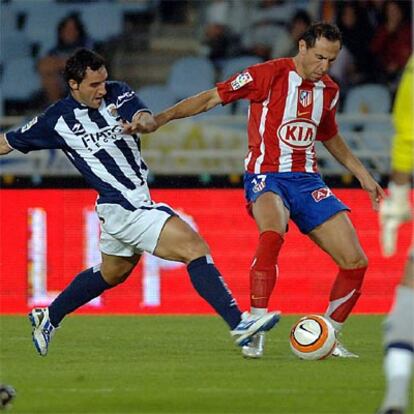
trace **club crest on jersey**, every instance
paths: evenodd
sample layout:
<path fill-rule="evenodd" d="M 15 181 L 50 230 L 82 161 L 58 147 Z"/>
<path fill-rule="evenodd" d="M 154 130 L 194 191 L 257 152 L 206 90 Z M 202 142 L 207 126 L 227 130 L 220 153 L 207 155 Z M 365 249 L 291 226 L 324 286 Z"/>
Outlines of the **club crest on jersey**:
<path fill-rule="evenodd" d="M 233 90 L 237 90 L 241 88 L 247 84 L 253 81 L 253 79 L 250 73 L 246 71 L 246 72 L 241 73 L 231 82 L 231 86 Z"/>
<path fill-rule="evenodd" d="M 106 109 L 107 109 L 108 114 L 112 117 L 116 119 L 119 115 L 115 104 L 111 104 L 109 105 L 108 105 Z"/>
<path fill-rule="evenodd" d="M 288 146 L 294 149 L 305 150 L 315 143 L 317 127 L 312 121 L 304 119 L 299 120 L 295 119 L 284 123 L 278 128 L 277 133 L 278 136 L 281 141 Z"/>
<path fill-rule="evenodd" d="M 306 107 L 310 105 L 312 102 L 312 91 L 304 90 L 300 90 L 299 93 L 299 101 L 302 106 L 302 107 Z"/>
<path fill-rule="evenodd" d="M 320 201 L 329 197 L 332 195 L 332 191 L 327 187 L 324 187 L 313 191 L 312 194 L 313 199 L 317 202 L 321 202 Z"/>

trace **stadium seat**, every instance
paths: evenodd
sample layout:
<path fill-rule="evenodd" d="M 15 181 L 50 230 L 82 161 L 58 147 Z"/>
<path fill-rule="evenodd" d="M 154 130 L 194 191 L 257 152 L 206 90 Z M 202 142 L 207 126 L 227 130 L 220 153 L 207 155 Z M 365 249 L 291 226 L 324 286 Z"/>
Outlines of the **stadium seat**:
<path fill-rule="evenodd" d="M 2 89 L 0 87 L 0 118 L 3 118 L 4 114 L 5 116 L 4 106 L 4 102 Z M 1 82 L 0 80 L 0 84 L 1 86 Z"/>
<path fill-rule="evenodd" d="M 4 68 L 3 75 L 1 79 L 2 98 L 6 100 L 25 101 L 30 99 L 34 93 L 38 91 L 41 87 L 40 80 L 35 68 L 33 58 L 22 58 L 12 59 L 4 64 Z"/>
<path fill-rule="evenodd" d="M 11 36 L 17 32 L 17 27 L 18 13 L 9 5 L 11 4 L 1 4 L 0 20 L 1 36 Z"/>
<path fill-rule="evenodd" d="M 80 11 L 82 20 L 84 23 L 88 33 L 93 40 L 100 42 L 106 41 L 121 34 L 123 29 L 123 10 L 115 3 L 97 3 L 96 2 L 89 4 L 85 4 Z"/>
<path fill-rule="evenodd" d="M 144 87 L 143 87 L 136 92 L 138 96 L 148 107 L 154 114 L 172 105 L 176 102 L 174 95 L 166 86 L 162 85 L 149 85 Z"/>
<path fill-rule="evenodd" d="M 19 2 L 14 5 L 17 12 L 26 14 L 26 23 L 24 27 L 24 32 L 30 40 L 30 41 L 38 44 L 40 48 L 41 54 L 43 54 L 54 46 L 57 41 L 57 26 L 60 20 L 65 16 L 70 13 L 70 9 L 66 6 L 50 2 L 32 2 Z"/>
<path fill-rule="evenodd" d="M 118 7 L 121 7 L 123 13 L 142 13 L 155 12 L 161 0 L 141 0 L 139 1 L 125 1 L 119 2 Z"/>
<path fill-rule="evenodd" d="M 220 78 L 221 80 L 225 80 L 237 73 L 242 71 L 248 67 L 256 64 L 262 62 L 261 59 L 255 56 L 243 56 L 239 57 L 228 59 L 224 62 L 223 67 Z"/>
<path fill-rule="evenodd" d="M 357 151 L 364 148 L 360 132 L 352 130 L 353 129 L 341 129 L 340 127 L 340 131 L 341 135 L 345 140 L 347 144 L 353 151 Z"/>
<path fill-rule="evenodd" d="M 388 155 L 390 151 L 392 133 L 389 134 L 387 131 L 381 132 L 377 130 L 368 130 L 361 131 L 361 138 L 365 148 L 372 151 L 379 152 L 385 155 Z"/>
<path fill-rule="evenodd" d="M 31 57 L 32 53 L 32 45 L 29 39 L 24 33 L 20 32 L 15 32 L 11 34 L 6 33 L 1 35 L 0 39 L 1 61 L 6 62 L 12 59 L 20 58 Z"/>
<path fill-rule="evenodd" d="M 389 90 L 384 85 L 376 84 L 367 84 L 356 86 L 350 89 L 345 100 L 344 113 L 360 113 L 364 114 L 371 113 L 389 113 L 391 106 L 391 96 Z"/>
<path fill-rule="evenodd" d="M 171 69 L 167 83 L 167 86 L 174 95 L 176 100 L 180 100 L 187 97 L 202 91 L 213 87 L 215 82 L 215 72 L 214 67 L 210 61 L 206 58 L 200 57 L 184 57 L 174 62 Z"/>

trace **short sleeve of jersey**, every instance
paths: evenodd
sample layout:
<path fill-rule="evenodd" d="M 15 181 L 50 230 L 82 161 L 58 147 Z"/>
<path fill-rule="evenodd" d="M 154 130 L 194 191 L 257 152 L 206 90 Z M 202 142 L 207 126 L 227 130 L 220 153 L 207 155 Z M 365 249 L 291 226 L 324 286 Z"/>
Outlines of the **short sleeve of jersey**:
<path fill-rule="evenodd" d="M 275 73 L 276 66 L 274 62 L 270 61 L 252 66 L 222 82 L 216 84 L 219 95 L 224 105 L 240 99 L 247 99 L 254 102 L 259 102 L 264 100 L 267 98 Z"/>
<path fill-rule="evenodd" d="M 151 112 L 147 107 L 144 102 L 142 102 L 133 90 L 126 84 L 122 82 L 107 82 L 108 99 L 116 105 L 116 107 L 119 115 L 125 120 L 130 122 L 135 114 L 142 111 Z"/>
<path fill-rule="evenodd" d="M 51 121 L 53 121 L 44 114 L 43 114 L 34 118 L 25 125 L 16 130 L 10 131 L 5 134 L 7 141 L 12 148 L 24 153 L 27 153 L 34 150 L 49 149 L 57 149 L 61 147 L 61 140 L 56 135 L 54 130 L 51 126 Z"/>
<path fill-rule="evenodd" d="M 322 119 L 320 124 L 319 124 L 317 136 L 317 140 L 322 141 L 326 141 L 334 137 L 338 132 L 338 126 L 336 120 L 336 116 L 337 104 L 339 97 L 339 90 L 337 90 L 335 95 L 332 101 L 331 101 L 329 110 L 325 114 Z"/>

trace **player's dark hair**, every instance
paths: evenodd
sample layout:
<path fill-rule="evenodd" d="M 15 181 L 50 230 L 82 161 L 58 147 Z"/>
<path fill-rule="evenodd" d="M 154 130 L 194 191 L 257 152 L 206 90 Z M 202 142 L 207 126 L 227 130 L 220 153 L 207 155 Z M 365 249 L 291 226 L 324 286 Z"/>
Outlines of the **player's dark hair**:
<path fill-rule="evenodd" d="M 334 24 L 323 22 L 318 22 L 312 24 L 301 37 L 299 40 L 304 40 L 306 44 L 307 48 L 311 48 L 315 46 L 316 40 L 323 37 L 332 42 L 339 41 L 342 48 L 342 36 L 340 31 L 338 27 Z"/>
<path fill-rule="evenodd" d="M 77 83 L 81 83 L 85 77 L 88 66 L 91 70 L 95 71 L 99 69 L 103 66 L 105 66 L 105 59 L 97 53 L 89 49 L 83 48 L 76 50 L 74 54 L 67 60 L 63 74 L 67 83 L 71 79 L 75 80 Z"/>

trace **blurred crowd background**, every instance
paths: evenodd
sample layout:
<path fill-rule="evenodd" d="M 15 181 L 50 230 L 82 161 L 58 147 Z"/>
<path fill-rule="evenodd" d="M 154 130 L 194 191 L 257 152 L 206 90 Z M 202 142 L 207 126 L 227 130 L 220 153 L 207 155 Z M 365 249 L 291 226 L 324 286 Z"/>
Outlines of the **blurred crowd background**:
<path fill-rule="evenodd" d="M 202 89 L 207 83 L 204 74 L 213 82 L 229 75 L 228 61 L 237 57 L 250 57 L 244 60 L 248 65 L 257 61 L 296 55 L 298 39 L 313 20 L 323 20 L 336 23 L 344 34 L 344 49 L 331 71 L 332 77 L 338 81 L 344 95 L 351 87 L 364 83 L 376 83 L 384 85 L 394 94 L 401 73 L 410 55 L 412 47 L 411 2 L 400 0 L 333 1 L 325 0 L 207 0 L 203 1 L 181 0 L 106 0 L 98 1 L 32 0 L 2 0 L 1 8 L 1 85 L 3 92 L 3 114 L 7 115 L 39 110 L 67 93 L 61 74 L 66 59 L 77 47 L 84 46 L 98 49 L 107 57 L 113 76 L 125 80 L 138 90 L 144 86 L 167 83 L 174 70 L 174 62 L 185 56 L 205 57 L 213 65 L 214 77 L 206 70 L 200 72 L 197 79 L 187 79 L 192 82 L 199 82 Z M 185 64 L 180 70 L 186 71 Z"/>
<path fill-rule="evenodd" d="M 322 20 L 336 23 L 343 32 L 344 48 L 331 70 L 331 75 L 341 86 L 340 114 L 389 114 L 385 117 L 369 118 L 384 135 L 383 139 L 376 138 L 373 145 L 387 156 L 392 135 L 389 113 L 402 71 L 412 51 L 412 1 L 377 0 L 343 1 L 319 0 L 86 0 L 1 0 L 0 21 L 0 117 L 2 130 L 14 125 L 20 117 L 37 113 L 68 93 L 61 74 L 67 58 L 76 48 L 83 46 L 94 48 L 107 58 L 111 78 L 128 82 L 155 113 L 189 95 L 214 86 L 215 82 L 226 78 L 252 64 L 268 59 L 295 55 L 299 38 L 313 20 Z M 242 102 L 232 106 L 217 108 L 211 115 L 228 117 L 247 113 L 247 103 Z M 357 123 L 348 123 L 344 127 L 352 132 L 348 136 L 352 147 L 353 134 L 364 129 Z M 359 136 L 356 146 L 365 140 Z"/>

